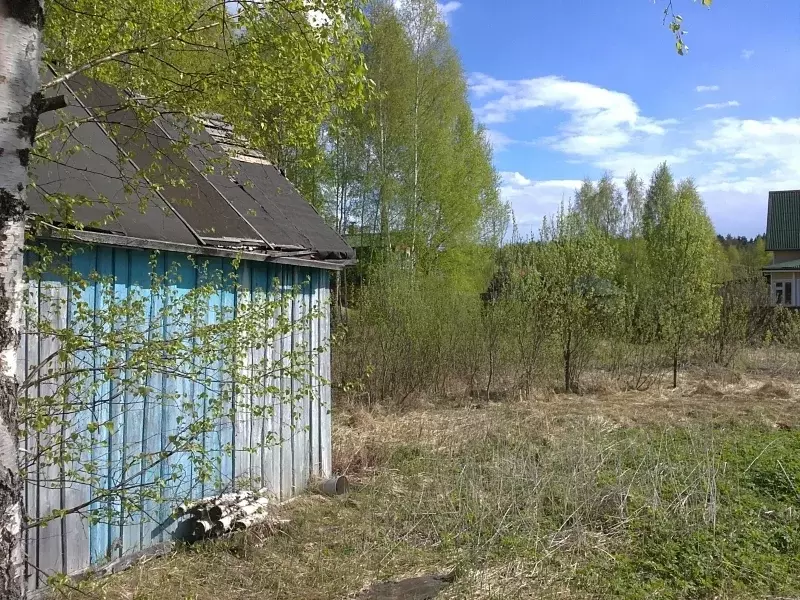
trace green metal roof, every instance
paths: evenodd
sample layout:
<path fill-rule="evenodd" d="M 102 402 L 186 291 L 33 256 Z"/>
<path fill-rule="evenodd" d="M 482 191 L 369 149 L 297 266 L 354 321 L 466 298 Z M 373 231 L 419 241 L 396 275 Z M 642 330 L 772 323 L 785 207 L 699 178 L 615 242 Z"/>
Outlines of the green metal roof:
<path fill-rule="evenodd" d="M 768 265 L 762 268 L 763 271 L 781 270 L 800 270 L 800 259 L 792 260 Z"/>
<path fill-rule="evenodd" d="M 767 251 L 786 250 L 800 250 L 800 189 L 791 191 L 773 191 L 769 192 L 766 245 Z"/>

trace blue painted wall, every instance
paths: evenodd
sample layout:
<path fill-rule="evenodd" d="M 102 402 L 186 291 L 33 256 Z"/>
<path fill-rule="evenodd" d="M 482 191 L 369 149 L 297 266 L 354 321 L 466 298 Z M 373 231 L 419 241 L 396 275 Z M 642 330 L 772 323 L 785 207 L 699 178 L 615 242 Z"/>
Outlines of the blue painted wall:
<path fill-rule="evenodd" d="M 273 416 L 255 417 L 251 411 L 242 411 L 212 434 L 202 436 L 205 449 L 220 455 L 222 488 L 227 490 L 244 481 L 240 487 L 268 487 L 277 499 L 286 499 L 305 489 L 310 477 L 329 475 L 331 468 L 330 423 L 330 390 L 324 380 L 330 379 L 330 355 L 328 350 L 314 359 L 314 372 L 322 379 L 316 383 L 317 398 L 305 398 L 300 411 L 275 403 Z M 185 294 L 203 282 L 204 273 L 193 265 L 207 263 L 207 272 L 235 273 L 244 295 L 271 291 L 277 278 L 286 294 L 295 285 L 302 285 L 302 293 L 291 301 L 292 318 L 299 319 L 307 306 L 321 306 L 322 313 L 309 330 L 277 340 L 271 347 L 251 350 L 254 362 L 265 356 L 276 358 L 293 344 L 305 342 L 312 348 L 326 345 L 330 334 L 328 273 L 322 270 L 246 260 L 237 265 L 229 259 L 161 253 L 105 246 L 80 246 L 69 259 L 72 270 L 89 281 L 91 273 L 113 277 L 115 296 L 121 298 L 133 292 L 146 298 L 145 312 L 156 313 L 158 299 L 149 296 L 152 263 L 160 275 L 175 270 L 181 279 L 174 282 L 176 294 Z M 71 574 L 171 538 L 178 524 L 171 518 L 175 504 L 150 502 L 142 513 L 92 523 L 77 513 L 56 519 L 44 526 L 29 530 L 27 542 L 30 588 L 42 587 L 44 574 L 59 572 Z M 74 417 L 77 428 L 89 421 L 113 420 L 115 427 L 110 431 L 102 428 L 93 435 L 92 455 L 109 465 L 108 472 L 100 473 L 102 485 L 113 486 L 121 479 L 114 466 L 142 451 L 158 451 L 168 445 L 168 436 L 178 428 L 179 405 L 151 398 L 133 403 L 127 394 L 115 392 L 113 380 L 97 386 L 88 410 Z M 76 294 L 52 272 L 29 283 L 29 304 L 37 320 L 68 328 L 80 303 L 101 309 L 104 300 L 100 285 L 92 282 Z M 94 499 L 89 485 L 69 483 L 63 469 L 50 466 L 30 470 L 26 490 L 28 518 L 37 519 L 59 509 L 67 509 Z M 173 495 L 201 498 L 222 491 L 198 480 L 187 457 L 177 454 L 141 476 L 143 485 L 157 476 L 167 478 L 174 468 L 182 472 Z M 38 334 L 34 326 L 23 337 L 18 368 L 22 379 L 58 348 L 54 340 Z M 162 395 L 178 394 L 195 399 L 201 392 L 199 382 L 159 374 L 150 384 L 162 390 Z M 227 308 L 235 311 L 240 298 L 226 285 L 215 288 L 209 320 L 213 322 Z M 79 358 L 94 368 L 101 367 L 108 356 L 101 349 Z M 271 432 L 287 440 L 278 446 L 250 451 Z M 48 381 L 25 392 L 29 395 L 47 395 L 58 382 Z M 273 401 L 269 398 L 249 397 L 236 400 L 267 406 Z M 275 384 L 296 390 L 299 382 L 282 379 Z M 24 440 L 28 454 L 36 451 L 37 439 Z M 151 323 L 145 329 L 160 327 L 167 335 L 171 323 Z M 115 512 L 119 501 L 103 499 Z M 222 452 L 228 444 L 233 450 Z"/>

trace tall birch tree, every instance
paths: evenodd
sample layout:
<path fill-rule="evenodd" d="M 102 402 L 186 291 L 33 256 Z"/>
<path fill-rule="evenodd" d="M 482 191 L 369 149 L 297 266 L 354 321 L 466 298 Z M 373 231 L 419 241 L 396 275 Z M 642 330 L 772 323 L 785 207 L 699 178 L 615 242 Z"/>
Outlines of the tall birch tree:
<path fill-rule="evenodd" d="M 625 232 L 628 237 L 633 238 L 639 237 L 642 232 L 642 216 L 644 204 L 644 185 L 641 179 L 638 175 L 635 170 L 632 170 L 624 181 L 625 193 L 626 191 L 624 210 Z"/>
<path fill-rule="evenodd" d="M 672 172 L 665 161 L 655 169 L 651 177 L 650 183 L 645 196 L 643 211 L 643 230 L 646 238 L 656 228 L 660 225 L 664 216 L 675 197 L 675 185 Z"/>
<path fill-rule="evenodd" d="M 22 315 L 22 288 L 23 248 L 25 232 L 27 169 L 42 101 L 39 92 L 39 68 L 43 19 L 43 6 L 41 0 L 3 0 L 0 4 L 0 598 L 11 600 L 24 597 L 24 559 L 21 539 L 24 514 L 22 502 L 22 481 L 19 470 L 18 441 L 17 391 L 19 384 L 16 373 Z"/>
<path fill-rule="evenodd" d="M 657 302 L 657 310 L 660 338 L 666 346 L 672 361 L 673 386 L 677 388 L 677 376 L 680 359 L 692 342 L 711 329 L 714 323 L 718 308 L 717 279 L 718 247 L 713 227 L 694 184 L 691 180 L 684 180 L 678 186 L 673 200 L 662 213 L 647 242 L 654 297 Z"/>
<path fill-rule="evenodd" d="M 539 300 L 542 310 L 549 320 L 554 336 L 560 347 L 564 377 L 564 388 L 567 393 L 577 391 L 579 377 L 592 351 L 592 345 L 605 320 L 600 315 L 609 308 L 612 286 L 611 281 L 616 263 L 616 252 L 605 235 L 595 227 L 586 224 L 578 213 L 566 210 L 562 207 L 559 213 L 544 222 L 540 232 L 541 247 L 537 254 L 537 264 L 544 289 Z"/>

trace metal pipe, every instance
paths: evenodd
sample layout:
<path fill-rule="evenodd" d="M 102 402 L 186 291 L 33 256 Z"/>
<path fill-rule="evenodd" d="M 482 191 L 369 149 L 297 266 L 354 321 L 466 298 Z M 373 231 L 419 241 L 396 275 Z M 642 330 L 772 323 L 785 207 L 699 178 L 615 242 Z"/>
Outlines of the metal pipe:
<path fill-rule="evenodd" d="M 336 496 L 346 494 L 349 489 L 349 482 L 345 476 L 335 476 L 321 482 L 319 489 L 322 494 L 329 496 Z"/>

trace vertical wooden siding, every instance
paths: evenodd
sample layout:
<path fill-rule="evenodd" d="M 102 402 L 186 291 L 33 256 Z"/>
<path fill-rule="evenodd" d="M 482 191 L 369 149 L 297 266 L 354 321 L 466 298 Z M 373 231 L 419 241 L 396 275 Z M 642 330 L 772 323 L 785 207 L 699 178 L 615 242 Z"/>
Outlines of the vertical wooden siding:
<path fill-rule="evenodd" d="M 223 489 L 237 486 L 268 487 L 277 498 L 286 500 L 304 489 L 312 476 L 329 476 L 331 469 L 330 389 L 320 380 L 316 399 L 308 398 L 295 411 L 277 402 L 272 416 L 254 417 L 250 411 L 240 411 L 230 423 L 225 423 L 202 439 L 205 450 L 221 454 Z M 60 572 L 71 574 L 171 538 L 178 524 L 171 517 L 174 505 L 151 503 L 144 512 L 114 523 L 91 523 L 76 514 L 57 519 L 27 533 L 30 589 L 42 587 L 45 575 Z M 91 453 L 108 455 L 109 473 L 102 473 L 102 480 L 111 487 L 122 475 L 113 469 L 124 457 L 167 447 L 169 435 L 177 429 L 178 407 L 154 398 L 134 403 L 124 394 L 114 402 L 113 381 L 100 387 L 92 402 L 93 420 L 113 419 L 116 428 L 110 433 L 102 427 L 95 434 L 97 443 Z M 310 329 L 276 340 L 272 348 L 251 351 L 254 362 L 268 353 L 274 358 L 305 341 L 311 349 L 329 343 L 329 274 L 322 270 L 266 263 L 244 261 L 238 265 L 238 278 L 245 295 L 271 291 L 277 279 L 287 295 L 294 285 L 302 285 L 302 293 L 291 301 L 291 316 L 297 320 L 309 306 L 319 306 L 322 312 Z M 150 296 L 151 255 L 145 251 L 98 246 L 83 248 L 71 257 L 71 268 L 86 278 L 93 272 L 115 278 L 115 295 L 120 299 L 133 290 L 147 298 L 146 309 L 151 316 L 159 310 Z M 68 328 L 77 302 L 99 307 L 104 300 L 97 283 L 90 282 L 77 299 L 57 276 L 45 276 L 29 283 L 30 305 L 36 308 L 38 320 Z M 65 483 L 57 468 L 50 467 L 31 472 L 26 488 L 27 516 L 34 521 L 59 509 L 66 509 L 92 500 L 89 486 Z M 178 464 L 184 474 L 175 482 L 176 494 L 197 498 L 220 492 L 196 480 L 190 462 L 178 453 L 157 467 L 162 479 Z M 23 336 L 18 369 L 23 378 L 56 349 L 55 342 L 31 331 Z M 180 274 L 179 293 L 184 294 L 203 281 L 187 256 L 175 253 L 160 253 L 155 263 L 160 275 L 173 268 Z M 195 399 L 200 393 L 198 382 L 158 375 L 150 384 L 166 393 L 178 392 Z M 246 298 L 235 298 L 231 291 L 221 288 L 210 301 L 221 309 L 208 315 L 212 323 L 223 307 L 234 308 Z M 330 377 L 330 354 L 327 350 L 314 360 L 314 373 L 327 381 Z M 247 452 L 272 431 L 287 441 L 277 446 Z M 208 258 L 208 273 L 218 269 L 229 275 L 235 267 L 230 259 Z M 271 405 L 273 398 L 255 397 L 245 392 L 235 399 L 238 404 Z M 102 352 L 80 358 L 98 366 L 104 359 Z M 274 383 L 287 389 L 303 383 L 278 379 Z M 38 440 L 24 440 L 25 449 L 32 452 Z M 44 383 L 28 395 L 47 394 Z M 156 477 L 153 472 L 144 472 L 142 484 Z M 89 421 L 88 411 L 76 418 L 76 422 Z M 234 450 L 222 453 L 228 443 Z M 210 368 L 220 369 L 221 361 Z M 171 324 L 164 323 L 165 334 Z"/>

